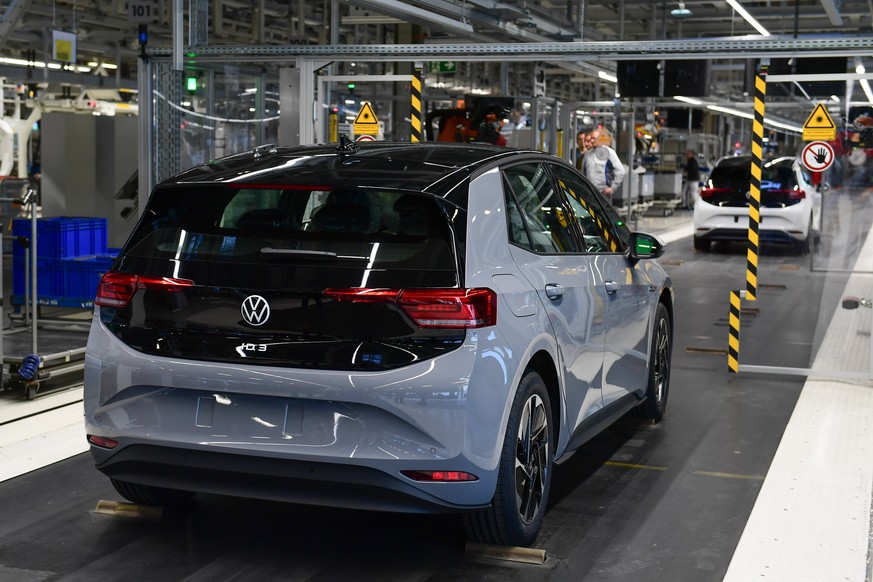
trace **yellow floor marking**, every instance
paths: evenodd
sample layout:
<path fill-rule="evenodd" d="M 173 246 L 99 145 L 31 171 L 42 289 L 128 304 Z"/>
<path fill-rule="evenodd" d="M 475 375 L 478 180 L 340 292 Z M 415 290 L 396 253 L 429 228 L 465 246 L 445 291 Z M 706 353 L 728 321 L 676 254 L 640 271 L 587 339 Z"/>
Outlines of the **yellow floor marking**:
<path fill-rule="evenodd" d="M 609 466 L 625 468 L 646 470 L 659 471 L 665 471 L 668 469 L 665 467 L 644 465 L 640 464 L 628 463 L 613 461 L 607 461 L 605 465 Z"/>
<path fill-rule="evenodd" d="M 717 477 L 732 479 L 751 480 L 763 481 L 766 477 L 759 475 L 744 475 L 720 472 L 708 471 L 694 471 L 693 474 L 699 475 Z"/>
<path fill-rule="evenodd" d="M 714 471 L 692 471 L 696 475 L 733 479 L 763 481 L 766 477 L 759 475 L 745 475 Z M 647 465 L 614 461 L 608 461 L 604 463 L 607 466 L 631 469 L 658 471 L 668 471 L 667 467 Z"/>

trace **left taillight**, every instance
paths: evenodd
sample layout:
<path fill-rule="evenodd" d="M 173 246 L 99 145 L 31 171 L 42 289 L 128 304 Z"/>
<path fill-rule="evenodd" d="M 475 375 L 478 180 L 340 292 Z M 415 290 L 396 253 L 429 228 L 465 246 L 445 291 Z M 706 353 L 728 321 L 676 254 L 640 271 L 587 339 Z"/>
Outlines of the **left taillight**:
<path fill-rule="evenodd" d="M 790 200 L 795 200 L 799 201 L 805 198 L 805 191 L 799 188 L 796 188 L 788 191 L 788 196 Z"/>
<path fill-rule="evenodd" d="M 102 276 L 98 288 L 95 304 L 108 307 L 125 307 L 138 289 L 147 289 L 171 292 L 180 290 L 185 287 L 194 286 L 193 280 L 165 277 L 153 277 L 109 271 Z"/>
<path fill-rule="evenodd" d="M 493 290 L 485 288 L 449 289 L 379 289 L 357 288 L 338 289 L 332 288 L 324 290 L 323 294 L 339 301 L 348 301 L 358 303 L 396 303 L 420 328 L 447 328 L 461 329 L 486 327 L 495 325 L 497 321 L 497 296 Z"/>

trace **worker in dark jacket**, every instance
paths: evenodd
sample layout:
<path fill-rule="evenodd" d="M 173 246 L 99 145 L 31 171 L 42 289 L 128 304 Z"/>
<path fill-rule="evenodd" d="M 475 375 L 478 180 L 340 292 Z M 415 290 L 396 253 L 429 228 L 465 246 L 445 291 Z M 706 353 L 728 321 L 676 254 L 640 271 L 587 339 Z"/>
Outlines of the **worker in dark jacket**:
<path fill-rule="evenodd" d="M 680 208 L 693 209 L 698 193 L 700 174 L 699 166 L 695 152 L 689 148 L 686 152 L 686 162 L 684 165 L 684 183 Z"/>

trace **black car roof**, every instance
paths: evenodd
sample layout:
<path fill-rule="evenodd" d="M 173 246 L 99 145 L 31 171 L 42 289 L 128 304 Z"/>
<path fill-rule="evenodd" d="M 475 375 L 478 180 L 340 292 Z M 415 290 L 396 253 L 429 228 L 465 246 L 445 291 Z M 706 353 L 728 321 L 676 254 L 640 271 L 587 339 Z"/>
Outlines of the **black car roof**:
<path fill-rule="evenodd" d="M 217 159 L 193 168 L 166 180 L 162 184 L 224 183 L 338 185 L 374 186 L 441 193 L 440 182 L 446 183 L 444 188 L 451 188 L 478 168 L 497 159 L 522 155 L 542 155 L 541 153 L 476 143 L 471 144 L 439 142 L 417 143 L 391 142 L 364 142 L 355 145 L 354 151 L 344 151 L 335 144 L 286 147 L 262 146 L 254 150 Z"/>

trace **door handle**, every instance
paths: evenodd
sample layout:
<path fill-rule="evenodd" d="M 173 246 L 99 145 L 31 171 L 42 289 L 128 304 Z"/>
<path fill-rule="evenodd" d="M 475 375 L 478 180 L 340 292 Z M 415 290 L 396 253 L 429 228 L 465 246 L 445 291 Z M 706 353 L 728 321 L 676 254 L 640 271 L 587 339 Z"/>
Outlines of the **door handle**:
<path fill-rule="evenodd" d="M 616 294 L 620 288 L 617 282 L 609 280 L 605 280 L 605 287 L 607 294 L 612 295 Z"/>
<path fill-rule="evenodd" d="M 564 288 L 558 284 L 550 283 L 545 285 L 545 291 L 548 298 L 554 301 L 559 299 L 563 296 L 564 292 Z"/>

